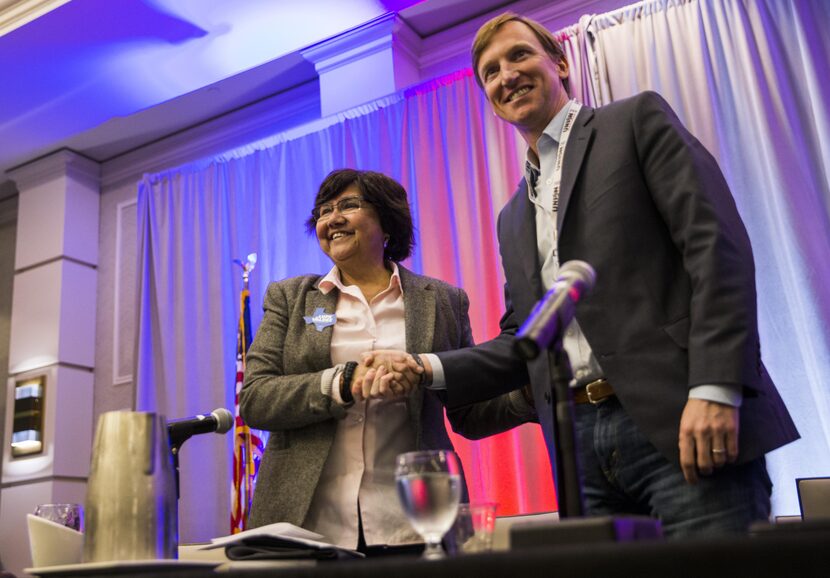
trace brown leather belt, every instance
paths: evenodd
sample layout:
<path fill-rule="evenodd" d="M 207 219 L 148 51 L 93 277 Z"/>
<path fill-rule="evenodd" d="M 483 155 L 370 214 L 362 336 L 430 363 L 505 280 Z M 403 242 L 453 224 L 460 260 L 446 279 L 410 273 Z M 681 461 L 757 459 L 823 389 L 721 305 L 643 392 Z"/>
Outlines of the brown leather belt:
<path fill-rule="evenodd" d="M 575 404 L 584 404 L 586 403 L 597 404 L 610 397 L 616 394 L 607 379 L 601 378 L 573 390 L 573 399 Z"/>

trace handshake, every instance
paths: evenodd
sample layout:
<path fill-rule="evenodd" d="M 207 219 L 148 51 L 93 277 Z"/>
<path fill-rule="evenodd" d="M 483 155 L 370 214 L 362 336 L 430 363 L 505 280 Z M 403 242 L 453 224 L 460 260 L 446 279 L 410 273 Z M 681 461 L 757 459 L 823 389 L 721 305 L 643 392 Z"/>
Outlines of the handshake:
<path fill-rule="evenodd" d="M 350 384 L 343 384 L 344 388 L 348 387 L 354 400 L 358 402 L 369 399 L 392 399 L 406 397 L 423 383 L 431 383 L 432 372 L 428 360 L 423 360 L 424 366 L 419 365 L 411 354 L 397 350 L 377 350 L 363 353 L 353 376 Z"/>

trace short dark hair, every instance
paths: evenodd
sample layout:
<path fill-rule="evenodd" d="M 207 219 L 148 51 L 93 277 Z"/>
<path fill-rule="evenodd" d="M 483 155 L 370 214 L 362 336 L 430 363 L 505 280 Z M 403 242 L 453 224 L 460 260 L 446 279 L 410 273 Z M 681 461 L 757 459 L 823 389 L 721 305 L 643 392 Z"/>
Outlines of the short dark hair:
<path fill-rule="evenodd" d="M 547 28 L 535 20 L 510 12 L 506 12 L 491 19 L 482 25 L 477 32 L 471 48 L 471 56 L 474 76 L 479 86 L 483 89 L 483 83 L 479 75 L 478 67 L 482 54 L 490 44 L 494 36 L 502 26 L 512 21 L 519 22 L 529 27 L 549 56 L 557 63 L 563 60 L 567 62 L 566 54 L 560 44 Z M 570 95 L 569 78 L 563 78 L 562 82 L 566 92 Z"/>
<path fill-rule="evenodd" d="M 382 231 L 389 237 L 384 250 L 384 258 L 398 263 L 410 256 L 415 245 L 414 228 L 406 191 L 397 181 L 381 173 L 351 169 L 338 169 L 330 172 L 321 184 L 315 199 L 312 215 L 306 222 L 307 231 L 311 234 L 316 232 L 316 209 L 339 196 L 343 191 L 352 185 L 356 185 L 360 192 L 362 198 L 373 206 L 378 214 Z"/>

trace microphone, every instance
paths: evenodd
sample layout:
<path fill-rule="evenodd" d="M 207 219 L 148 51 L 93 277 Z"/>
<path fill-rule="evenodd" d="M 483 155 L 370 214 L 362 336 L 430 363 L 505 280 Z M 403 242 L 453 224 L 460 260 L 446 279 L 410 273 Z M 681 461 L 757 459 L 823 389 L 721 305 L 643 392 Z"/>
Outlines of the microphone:
<path fill-rule="evenodd" d="M 209 414 L 196 416 L 168 422 L 168 430 L 171 446 L 175 447 L 180 445 L 185 441 L 194 435 L 214 432 L 219 434 L 223 434 L 230 430 L 234 421 L 233 416 L 226 408 L 218 408 Z"/>
<path fill-rule="evenodd" d="M 592 267 L 584 261 L 572 260 L 563 264 L 553 285 L 535 307 L 517 334 L 514 349 L 518 356 L 526 361 L 534 359 L 556 339 L 573 319 L 576 304 L 594 288 L 596 274 Z"/>

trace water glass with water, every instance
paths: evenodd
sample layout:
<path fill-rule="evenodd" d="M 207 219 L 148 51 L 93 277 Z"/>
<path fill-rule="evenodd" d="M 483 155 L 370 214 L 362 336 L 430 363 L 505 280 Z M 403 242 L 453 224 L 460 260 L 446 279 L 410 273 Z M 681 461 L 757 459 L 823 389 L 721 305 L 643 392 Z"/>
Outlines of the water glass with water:
<path fill-rule="evenodd" d="M 404 453 L 397 456 L 396 479 L 398 494 L 404 511 L 413 527 L 424 539 L 426 546 L 423 557 L 429 559 L 443 558 L 444 553 L 441 547 L 441 539 L 453 525 L 460 500 L 462 483 L 460 463 L 455 453 L 448 450 L 431 450 Z"/>

